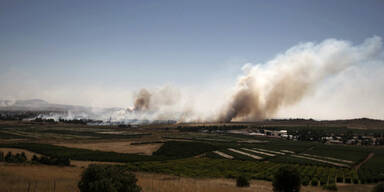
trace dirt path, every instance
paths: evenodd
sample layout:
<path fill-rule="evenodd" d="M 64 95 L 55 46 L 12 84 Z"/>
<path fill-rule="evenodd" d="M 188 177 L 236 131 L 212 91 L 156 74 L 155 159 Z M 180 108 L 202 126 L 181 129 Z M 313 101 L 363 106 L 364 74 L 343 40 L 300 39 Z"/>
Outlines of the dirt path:
<path fill-rule="evenodd" d="M 360 167 L 375 155 L 374 154 L 372 151 L 365 159 L 354 167 L 356 171 L 359 170 Z"/>

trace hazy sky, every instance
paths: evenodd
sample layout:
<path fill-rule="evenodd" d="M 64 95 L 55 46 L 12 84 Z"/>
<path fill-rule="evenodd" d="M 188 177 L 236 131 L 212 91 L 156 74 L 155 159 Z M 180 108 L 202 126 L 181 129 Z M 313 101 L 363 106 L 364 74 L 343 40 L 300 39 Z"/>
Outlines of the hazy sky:
<path fill-rule="evenodd" d="M 92 87 L 100 91 L 104 88 L 129 91 L 133 91 L 143 87 L 152 87 L 170 84 L 180 87 L 186 86 L 197 87 L 217 79 L 225 84 L 233 83 L 241 71 L 241 66 L 248 62 L 261 63 L 268 61 L 287 49 L 301 42 L 320 42 L 328 38 L 344 39 L 358 44 L 375 35 L 384 37 L 384 1 L 356 1 L 352 0 L 326 1 L 247 1 L 205 0 L 181 1 L 88 1 L 68 0 L 64 1 L 40 0 L 1 0 L 0 5 L 0 81 L 3 81 L 1 96 L 7 98 L 14 97 L 18 98 L 37 97 L 41 95 L 22 92 L 27 87 L 37 87 L 42 90 L 63 87 L 67 89 L 73 88 L 72 97 L 78 93 L 85 97 L 80 91 Z M 59 97 L 42 95 L 54 102 L 67 103 L 72 102 Z M 56 95 L 63 95 L 65 91 L 58 91 Z M 6 86 L 4 82 L 14 87 Z"/>

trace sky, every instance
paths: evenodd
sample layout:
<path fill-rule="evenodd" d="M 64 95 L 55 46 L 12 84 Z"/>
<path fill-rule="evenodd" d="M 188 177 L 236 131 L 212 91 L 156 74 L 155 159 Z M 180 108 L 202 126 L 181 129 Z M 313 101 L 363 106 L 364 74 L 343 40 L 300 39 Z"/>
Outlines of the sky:
<path fill-rule="evenodd" d="M 354 0 L 326 1 L 306 1 L 302 0 L 284 1 L 223 0 L 167 1 L 81 1 L 73 0 L 61 1 L 39 0 L 1 0 L 0 8 L 0 99 L 20 99 L 41 98 L 55 103 L 109 106 L 128 106 L 133 103 L 132 99 L 135 92 L 142 88 L 152 88 L 170 85 L 199 92 L 203 89 L 207 92 L 213 87 L 224 90 L 229 86 L 235 86 L 236 80 L 242 73 L 242 66 L 247 63 L 265 63 L 297 44 L 308 42 L 318 43 L 330 38 L 344 40 L 360 45 L 364 40 L 375 36 L 384 37 L 384 1 L 358 1 Z M 375 117 L 384 117 L 384 114 L 376 114 Z"/>

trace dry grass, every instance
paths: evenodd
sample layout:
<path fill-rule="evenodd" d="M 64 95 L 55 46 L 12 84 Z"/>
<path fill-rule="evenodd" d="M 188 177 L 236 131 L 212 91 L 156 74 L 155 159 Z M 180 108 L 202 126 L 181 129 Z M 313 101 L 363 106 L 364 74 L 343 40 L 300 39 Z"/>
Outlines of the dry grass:
<path fill-rule="evenodd" d="M 135 153 L 149 155 L 156 151 L 161 147 L 162 143 L 149 144 L 135 145 L 131 145 L 132 141 L 120 141 L 116 142 L 103 142 L 81 143 L 64 143 L 54 144 L 57 145 L 66 147 L 87 149 L 105 151 L 109 151 L 121 153 Z"/>
<path fill-rule="evenodd" d="M 338 184 L 338 191 L 341 192 L 367 192 L 372 191 L 375 185 L 371 184 Z"/>
<path fill-rule="evenodd" d="M 5 164 L 0 164 L 0 187 L 1 191 L 12 192 L 24 192 L 28 191 L 49 192 L 54 191 L 59 192 L 78 191 L 77 187 L 77 183 L 80 178 L 80 176 L 82 169 L 75 167 L 58 167 L 54 166 L 34 165 L 27 165 Z"/>
<path fill-rule="evenodd" d="M 262 181 L 251 181 L 251 187 L 241 188 L 235 187 L 235 180 L 225 179 L 200 179 L 186 178 L 166 175 L 143 173 L 136 173 L 138 179 L 138 183 L 142 188 L 144 192 L 207 192 L 227 192 L 244 191 L 242 192 L 253 191 L 268 192 L 272 191 L 272 186 L 270 182 Z"/>
<path fill-rule="evenodd" d="M 217 179 L 202 179 L 186 178 L 166 175 L 145 173 L 136 173 L 138 179 L 138 183 L 142 188 L 144 192 L 239 192 L 246 192 L 250 191 L 255 192 L 272 192 L 273 187 L 271 182 L 256 180 L 252 180 L 249 187 L 240 188 L 236 186 L 235 180 L 231 179 L 225 179 L 221 178 Z M 302 192 L 326 192 L 319 187 L 302 187 Z M 349 190 L 338 190 L 343 192 L 347 192 Z"/>
<path fill-rule="evenodd" d="M 9 192 L 24 192 L 28 191 L 49 192 L 67 192 L 69 191 L 74 192 L 78 191 L 77 186 L 81 174 L 84 169 L 79 167 L 64 167 L 24 164 L 26 165 L 0 163 L 0 191 Z M 235 186 L 235 181 L 232 179 L 201 179 L 187 178 L 167 175 L 146 173 L 135 173 L 138 179 L 138 183 L 142 188 L 144 192 L 228 192 L 243 191 L 272 192 L 272 187 L 271 182 L 254 180 L 251 181 L 251 187 L 239 188 Z M 357 192 L 370 191 L 374 185 L 363 185 L 343 184 L 338 186 L 340 192 Z M 304 192 L 322 192 L 323 190 L 319 187 L 303 187 L 301 191 Z M 90 163 L 86 161 L 84 165 L 88 165 Z"/>

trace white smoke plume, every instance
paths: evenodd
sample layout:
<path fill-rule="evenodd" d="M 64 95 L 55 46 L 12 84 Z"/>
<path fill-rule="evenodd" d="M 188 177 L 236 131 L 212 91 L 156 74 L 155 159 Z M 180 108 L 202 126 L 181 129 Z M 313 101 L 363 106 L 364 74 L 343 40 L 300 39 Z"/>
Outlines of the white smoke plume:
<path fill-rule="evenodd" d="M 245 74 L 238 79 L 234 96 L 217 120 L 227 122 L 232 120 L 247 121 L 260 120 L 273 117 L 280 109 L 280 108 L 296 104 L 311 92 L 315 91 L 319 83 L 327 78 L 331 78 L 349 67 L 363 63 L 378 60 L 382 51 L 382 44 L 380 36 L 367 39 L 363 44 L 354 47 L 350 42 L 332 39 L 326 40 L 319 44 L 309 43 L 303 43 L 291 48 L 284 53 L 269 61 L 264 64 L 251 65 L 249 64 L 244 66 L 244 70 Z"/>
<path fill-rule="evenodd" d="M 384 96 L 384 55 L 381 37 L 375 36 L 356 46 L 348 41 L 333 39 L 328 39 L 319 43 L 309 42 L 296 45 L 265 63 L 253 64 L 249 63 L 242 66 L 243 73 L 234 84 L 228 85 L 219 80 L 208 82 L 209 86 L 201 84 L 192 87 L 180 87 L 170 86 L 142 89 L 133 94 L 127 89 L 119 87 L 81 87 L 42 88 L 43 83 L 36 82 L 27 84 L 23 87 L 22 83 L 32 81 L 19 81 L 10 79 L 15 75 L 0 76 L 0 98 L 11 100 L 34 98 L 39 98 L 54 102 L 81 105 L 90 103 L 91 107 L 84 112 L 80 110 L 66 113 L 64 119 L 81 118 L 129 123 L 133 120 L 153 121 L 158 120 L 175 120 L 181 122 L 194 122 L 217 121 L 223 122 L 236 121 L 255 121 L 274 117 L 293 118 L 299 117 L 321 119 L 348 118 L 370 117 L 384 119 L 384 105 L 381 100 Z M 0 102 L 0 106 L 7 106 L 11 104 L 7 102 Z M 106 108 L 102 105 L 110 103 L 114 108 Z M 17 98 L 11 99 L 15 94 Z M 55 119 L 61 118 L 55 115 Z"/>

